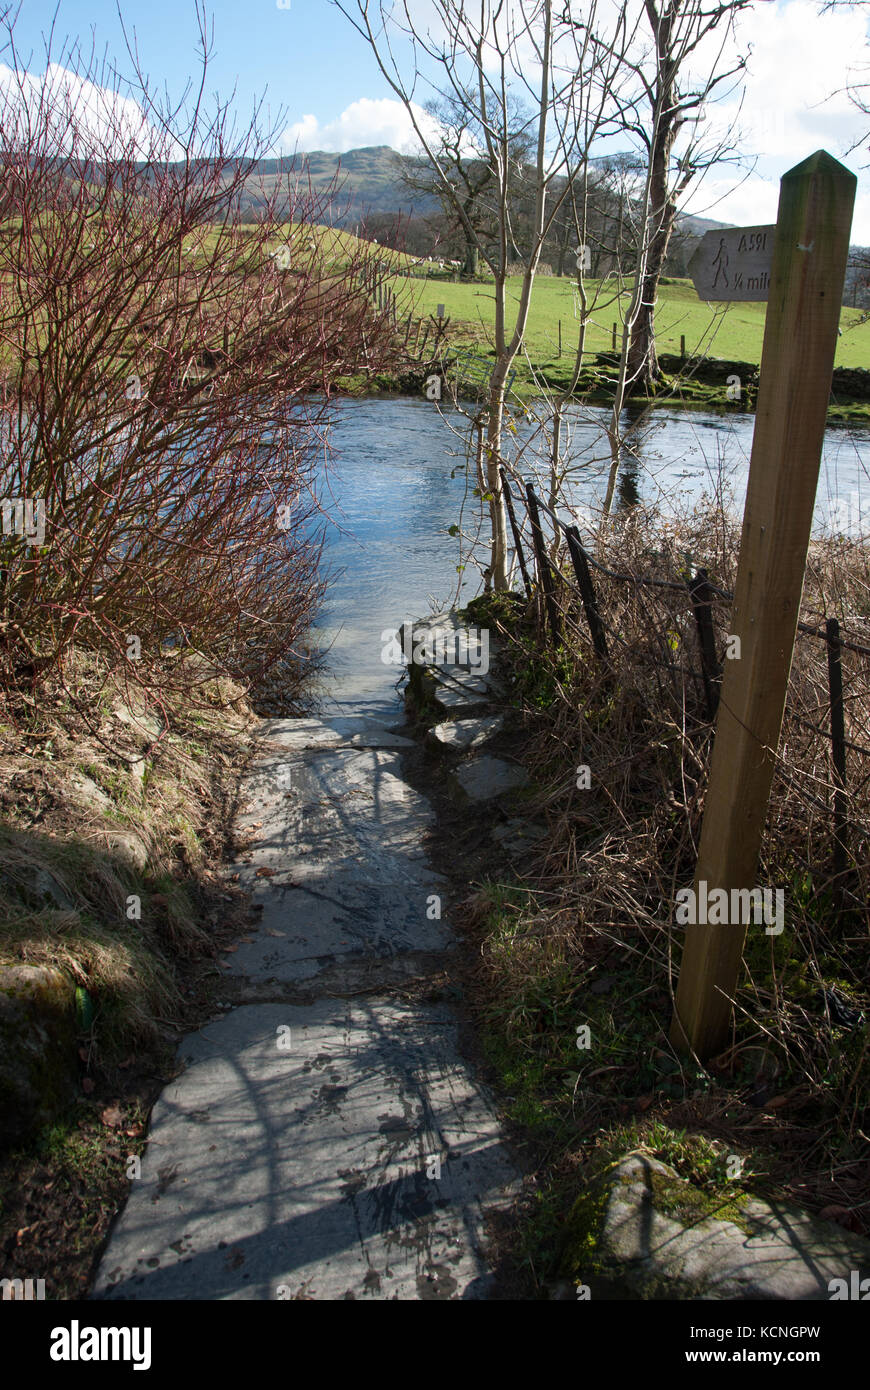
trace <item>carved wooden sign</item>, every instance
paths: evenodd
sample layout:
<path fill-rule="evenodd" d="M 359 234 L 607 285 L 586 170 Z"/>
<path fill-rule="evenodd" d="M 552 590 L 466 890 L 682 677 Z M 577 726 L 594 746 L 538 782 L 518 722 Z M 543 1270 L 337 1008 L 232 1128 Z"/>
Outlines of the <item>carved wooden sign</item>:
<path fill-rule="evenodd" d="M 766 301 L 768 297 L 775 229 L 775 225 L 715 229 L 705 233 L 689 262 L 688 269 L 699 297 L 706 301 Z"/>

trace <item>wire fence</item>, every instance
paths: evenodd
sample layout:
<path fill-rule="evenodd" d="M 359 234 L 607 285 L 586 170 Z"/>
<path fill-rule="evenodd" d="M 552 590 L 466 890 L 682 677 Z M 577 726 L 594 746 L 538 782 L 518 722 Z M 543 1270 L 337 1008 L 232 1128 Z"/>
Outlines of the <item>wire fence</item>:
<path fill-rule="evenodd" d="M 516 559 L 528 599 L 534 599 L 538 629 L 557 648 L 564 643 L 567 611 L 572 608 L 583 613 L 594 657 L 605 680 L 612 678 L 614 648 L 627 645 L 616 624 L 607 614 L 593 573 L 617 585 L 635 586 L 636 590 L 656 592 L 662 602 L 667 595 L 691 609 L 697 639 L 693 653 L 691 644 L 680 642 L 681 659 L 652 658 L 646 649 L 643 659 L 689 676 L 697 686 L 706 716 L 712 724 L 716 717 L 724 667 L 717 648 L 716 609 L 720 619 L 733 602 L 733 593 L 714 584 L 703 566 L 677 580 L 617 570 L 599 561 L 583 544 L 577 526 L 564 521 L 536 493 L 530 482 L 514 490 L 503 467 L 501 478 Z M 827 617 L 822 628 L 800 620 L 797 625 L 798 639 L 823 644 L 827 654 L 828 718 L 827 727 L 800 714 L 790 703 L 785 714 L 797 724 L 829 741 L 833 790 L 834 872 L 845 870 L 848 852 L 848 821 L 846 805 L 847 750 L 863 759 L 870 759 L 870 747 L 846 737 L 843 656 L 846 650 L 863 662 L 865 678 L 870 676 L 870 644 L 860 641 L 858 635 L 843 632 L 838 618 Z M 544 516 L 552 528 L 553 543 L 548 548 L 543 521 Z M 566 552 L 571 571 L 555 557 Z M 870 763 L 861 773 L 861 783 L 870 771 Z"/>

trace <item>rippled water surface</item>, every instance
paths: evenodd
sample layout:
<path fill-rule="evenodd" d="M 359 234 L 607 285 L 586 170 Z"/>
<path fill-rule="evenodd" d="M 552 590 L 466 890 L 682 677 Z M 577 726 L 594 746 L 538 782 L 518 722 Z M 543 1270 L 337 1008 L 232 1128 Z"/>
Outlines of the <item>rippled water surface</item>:
<path fill-rule="evenodd" d="M 374 711 L 395 706 L 394 684 L 400 669 L 382 662 L 382 633 L 430 610 L 430 597 L 440 605 L 471 599 L 481 586 L 475 569 L 457 574 L 458 545 L 447 529 L 457 523 L 467 486 L 461 444 L 433 405 L 421 399 L 378 400 L 340 401 L 332 441 L 334 453 L 324 500 L 335 521 L 328 534 L 324 558 L 333 575 L 320 621 L 323 637 L 333 644 L 323 690 L 329 701 L 370 705 Z M 677 509 L 715 486 L 720 476 L 729 482 L 738 514 L 742 511 L 754 421 L 753 415 L 657 411 L 652 428 L 630 441 L 637 458 L 627 453 L 619 479 L 620 506 L 637 500 Z M 827 432 L 816 510 L 816 529 L 823 529 L 839 499 L 840 516 L 857 525 L 870 521 L 870 430 L 838 427 Z M 569 423 L 571 453 L 576 462 L 571 494 L 578 508 L 603 496 L 608 466 L 597 421 L 605 413 L 577 414 Z"/>

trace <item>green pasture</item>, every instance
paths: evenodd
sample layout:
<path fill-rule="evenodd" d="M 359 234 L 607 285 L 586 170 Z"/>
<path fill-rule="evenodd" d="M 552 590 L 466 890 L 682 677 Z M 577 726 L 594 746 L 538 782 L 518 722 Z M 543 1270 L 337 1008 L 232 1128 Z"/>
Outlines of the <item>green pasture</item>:
<path fill-rule="evenodd" d="M 655 318 L 658 350 L 663 353 L 679 353 L 681 335 L 685 335 L 687 352 L 753 363 L 760 362 L 766 307 L 763 303 L 708 304 L 700 300 L 690 280 L 667 279 L 661 284 Z M 416 315 L 435 314 L 438 304 L 444 304 L 452 339 L 475 341 L 482 347 L 485 337 L 490 343 L 494 321 L 494 295 L 490 285 L 396 278 L 394 285 L 400 314 L 413 307 Z M 559 320 L 562 326 L 563 363 L 576 349 L 579 326 L 574 309 L 573 280 L 542 275 L 534 284 L 526 347 L 533 362 L 541 366 L 557 361 Z M 611 286 L 588 280 L 586 289 L 593 316 L 587 331 L 586 350 L 590 355 L 610 349 L 612 324 L 618 317 Z M 870 322 L 862 322 L 861 311 L 843 308 L 835 365 L 850 367 L 870 367 Z M 508 325 L 514 320 L 519 300 L 520 276 L 508 280 Z"/>

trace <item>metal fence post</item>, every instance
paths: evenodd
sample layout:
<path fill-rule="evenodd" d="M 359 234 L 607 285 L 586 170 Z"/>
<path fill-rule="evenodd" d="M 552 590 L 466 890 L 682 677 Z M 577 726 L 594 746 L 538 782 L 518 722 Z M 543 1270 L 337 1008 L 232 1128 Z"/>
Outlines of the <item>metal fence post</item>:
<path fill-rule="evenodd" d="M 527 571 L 520 533 L 514 510 L 511 490 L 503 465 L 500 469 L 500 474 L 506 507 L 511 527 L 517 556 L 527 596 L 531 597 L 532 589 L 531 582 Z"/>
<path fill-rule="evenodd" d="M 702 675 L 709 718 L 714 719 L 718 708 L 721 678 L 721 672 L 716 656 L 711 603 L 713 592 L 709 584 L 707 570 L 702 567 L 688 583 L 689 590 L 698 631 L 702 668 Z"/>

